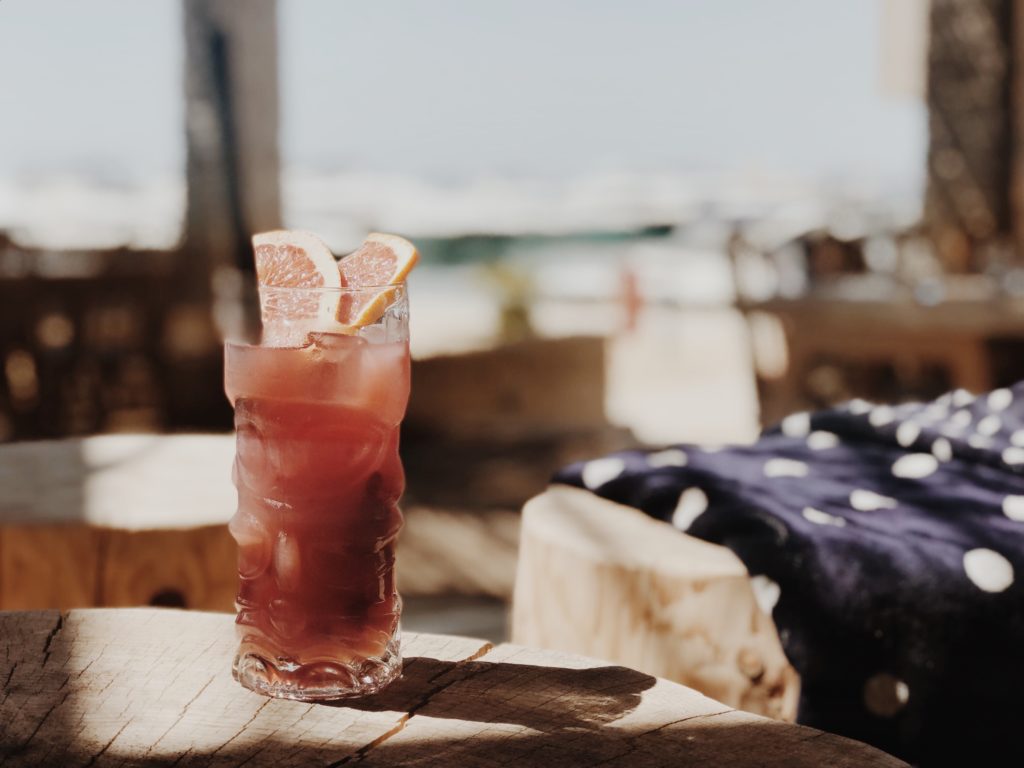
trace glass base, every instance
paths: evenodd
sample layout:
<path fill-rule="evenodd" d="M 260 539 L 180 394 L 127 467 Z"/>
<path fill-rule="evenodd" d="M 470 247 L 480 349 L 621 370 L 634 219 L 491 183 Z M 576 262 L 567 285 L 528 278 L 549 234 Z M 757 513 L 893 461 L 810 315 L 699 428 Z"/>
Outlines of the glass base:
<path fill-rule="evenodd" d="M 270 659 L 243 645 L 233 663 L 232 676 L 244 687 L 266 696 L 303 701 L 321 701 L 365 696 L 376 693 L 401 676 L 402 664 L 399 639 L 396 635 L 388 644 L 382 656 L 349 663 L 339 661 L 323 662 L 301 665 L 282 657 Z"/>

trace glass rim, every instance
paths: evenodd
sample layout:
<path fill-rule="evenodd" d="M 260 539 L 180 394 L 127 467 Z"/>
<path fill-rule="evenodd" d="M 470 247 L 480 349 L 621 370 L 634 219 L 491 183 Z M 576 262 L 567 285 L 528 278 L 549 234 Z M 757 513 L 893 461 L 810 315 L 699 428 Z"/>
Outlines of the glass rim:
<path fill-rule="evenodd" d="M 288 292 L 308 294 L 349 294 L 371 292 L 384 292 L 389 290 L 406 289 L 407 283 L 404 279 L 400 282 L 377 285 L 349 286 L 289 286 L 266 284 L 258 284 L 258 291 L 271 290 L 277 292 Z"/>

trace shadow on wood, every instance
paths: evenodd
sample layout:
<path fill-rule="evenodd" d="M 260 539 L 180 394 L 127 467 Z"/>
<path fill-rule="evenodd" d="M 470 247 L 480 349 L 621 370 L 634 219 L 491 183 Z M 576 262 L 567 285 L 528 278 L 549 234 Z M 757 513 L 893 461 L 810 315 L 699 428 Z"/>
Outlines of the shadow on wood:
<path fill-rule="evenodd" d="M 615 721 L 641 704 L 642 692 L 654 686 L 656 678 L 622 667 L 604 666 L 580 669 L 555 669 L 543 666 L 475 661 L 452 662 L 416 656 L 405 661 L 402 678 L 382 693 L 364 700 L 347 702 L 337 705 L 357 710 L 376 711 L 398 710 L 432 717 L 484 723 L 495 722 L 514 724 L 537 730 L 554 730 L 595 727 Z M 444 691 L 457 683 L 460 688 L 460 697 L 444 696 Z M 566 706 L 554 706 L 553 702 L 565 702 Z"/>
<path fill-rule="evenodd" d="M 329 705 L 268 699 L 241 689 L 228 673 L 236 643 L 230 615 L 162 610 L 121 610 L 0 613 L 0 760 L 7 766 L 43 764 L 261 766 L 347 765 L 595 765 L 599 764 L 717 766 L 899 766 L 904 764 L 870 747 L 833 735 L 737 711 L 679 685 L 627 669 L 576 656 L 451 636 L 409 635 L 402 644 L 409 663 L 405 680 L 375 698 Z"/>

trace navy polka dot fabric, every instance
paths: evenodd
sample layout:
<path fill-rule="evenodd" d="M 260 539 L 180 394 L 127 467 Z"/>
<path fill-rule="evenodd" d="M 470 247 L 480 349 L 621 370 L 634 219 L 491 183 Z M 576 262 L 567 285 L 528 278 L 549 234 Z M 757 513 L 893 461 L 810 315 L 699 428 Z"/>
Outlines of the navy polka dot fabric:
<path fill-rule="evenodd" d="M 554 479 L 639 509 L 691 535 L 730 548 L 746 563 L 759 604 L 773 617 L 788 658 L 802 677 L 799 722 L 867 742 L 918 765 L 1024 765 L 1024 746 L 1017 730 L 1024 714 L 1024 454 L 1024 383 L 976 397 L 960 389 L 929 403 L 884 406 L 856 400 L 825 412 L 791 415 L 752 445 L 714 449 L 682 445 L 654 452 L 628 451 L 566 467 Z"/>

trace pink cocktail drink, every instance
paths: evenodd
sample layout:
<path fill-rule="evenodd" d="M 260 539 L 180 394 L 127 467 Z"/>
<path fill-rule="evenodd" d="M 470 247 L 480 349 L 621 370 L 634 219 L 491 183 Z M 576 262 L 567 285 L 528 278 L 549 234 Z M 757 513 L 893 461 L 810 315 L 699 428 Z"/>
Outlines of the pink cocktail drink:
<path fill-rule="evenodd" d="M 327 699 L 375 692 L 400 674 L 399 625 L 401 605 L 394 579 L 395 540 L 403 522 L 397 503 L 405 485 L 398 452 L 399 428 L 409 396 L 409 361 L 404 286 L 392 293 L 393 305 L 377 324 L 353 334 L 287 332 L 278 338 L 291 346 L 226 344 L 225 389 L 235 409 L 237 448 L 234 475 L 240 505 L 229 527 L 238 544 L 239 584 L 236 621 L 240 644 L 234 665 L 234 676 L 245 686 L 273 696 L 303 699 Z"/>

